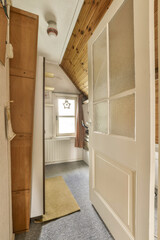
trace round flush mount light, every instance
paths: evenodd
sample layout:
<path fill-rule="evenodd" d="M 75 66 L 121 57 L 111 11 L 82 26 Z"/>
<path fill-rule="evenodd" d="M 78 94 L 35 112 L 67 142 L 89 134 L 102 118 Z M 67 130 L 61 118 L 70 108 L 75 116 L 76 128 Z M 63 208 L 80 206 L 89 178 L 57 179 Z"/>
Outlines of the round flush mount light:
<path fill-rule="evenodd" d="M 48 25 L 47 32 L 50 37 L 55 36 L 59 35 L 58 34 L 57 25 L 56 27 L 56 22 L 54 21 L 48 21 Z"/>

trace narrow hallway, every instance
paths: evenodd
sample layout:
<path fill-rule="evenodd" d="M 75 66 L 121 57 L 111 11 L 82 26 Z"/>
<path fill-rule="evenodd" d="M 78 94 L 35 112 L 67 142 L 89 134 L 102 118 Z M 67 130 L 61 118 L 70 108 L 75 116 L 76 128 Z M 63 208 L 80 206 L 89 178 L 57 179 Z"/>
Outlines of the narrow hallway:
<path fill-rule="evenodd" d="M 16 235 L 16 240 L 78 240 L 113 240 L 113 238 L 101 220 L 92 206 L 89 200 L 89 169 L 87 165 L 82 161 L 78 161 L 78 162 L 58 164 L 54 165 L 50 165 L 46 166 L 46 177 L 62 176 L 67 184 L 79 205 L 81 209 L 81 211 L 72 214 L 50 222 L 43 224 L 36 224 L 32 222 L 30 228 L 30 232 Z"/>

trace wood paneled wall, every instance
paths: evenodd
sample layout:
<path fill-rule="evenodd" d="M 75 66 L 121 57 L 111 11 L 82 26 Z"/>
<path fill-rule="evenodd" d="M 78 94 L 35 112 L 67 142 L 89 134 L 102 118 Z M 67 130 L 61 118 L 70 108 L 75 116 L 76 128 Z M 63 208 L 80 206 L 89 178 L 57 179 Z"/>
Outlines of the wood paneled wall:
<path fill-rule="evenodd" d="M 71 37 L 65 53 L 62 61 L 61 66 L 62 68 L 72 81 L 75 85 L 83 94 L 88 95 L 88 60 L 87 43 L 90 37 L 93 33 L 98 24 L 106 12 L 110 5 L 112 1 L 113 0 L 85 0 L 81 10 L 76 24 Z"/>

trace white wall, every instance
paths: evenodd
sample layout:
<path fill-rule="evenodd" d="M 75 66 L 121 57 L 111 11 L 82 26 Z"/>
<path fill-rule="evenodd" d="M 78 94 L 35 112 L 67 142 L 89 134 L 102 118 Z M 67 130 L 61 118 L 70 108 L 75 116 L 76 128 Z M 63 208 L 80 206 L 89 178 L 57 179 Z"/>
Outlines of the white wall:
<path fill-rule="evenodd" d="M 66 139 L 63 139 L 59 140 L 53 139 L 49 139 L 45 140 L 45 162 L 46 164 L 55 163 L 69 162 L 81 160 L 83 159 L 83 153 L 82 148 L 76 148 L 75 145 L 75 138 L 71 139 L 70 138 Z"/>
<path fill-rule="evenodd" d="M 86 163 L 89 167 L 89 151 L 84 149 L 83 150 L 83 159 Z"/>
<path fill-rule="evenodd" d="M 32 161 L 32 182 L 31 203 L 31 218 L 42 215 L 43 213 L 43 57 L 38 57 L 37 60 L 36 84 L 35 87 L 35 96 L 34 117 L 34 121 L 33 140 Z"/>
<path fill-rule="evenodd" d="M 46 63 L 46 72 L 51 72 L 55 74 L 55 77 L 53 78 L 46 78 L 45 83 L 46 86 L 50 86 L 55 88 L 55 92 L 70 93 L 77 93 L 78 95 L 79 91 L 78 90 L 67 76 L 64 72 L 59 65 L 48 63 Z"/>
<path fill-rule="evenodd" d="M 10 153 L 10 145 L 6 138 L 5 129 L 5 124 L 4 111 L 5 107 L 9 102 L 9 64 L 7 59 L 5 67 L 0 64 L 0 239 L 5 240 L 11 240 L 12 238 L 12 222 L 11 201 L 11 172 Z"/>

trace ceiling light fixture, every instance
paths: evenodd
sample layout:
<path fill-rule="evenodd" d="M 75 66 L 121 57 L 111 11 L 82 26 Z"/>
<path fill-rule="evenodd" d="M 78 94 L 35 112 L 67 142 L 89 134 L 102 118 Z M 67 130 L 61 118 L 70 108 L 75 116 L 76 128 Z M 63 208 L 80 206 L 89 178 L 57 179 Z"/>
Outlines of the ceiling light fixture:
<path fill-rule="evenodd" d="M 49 22 L 48 20 L 48 25 L 47 32 L 50 37 L 55 36 L 59 35 L 58 34 L 57 25 L 56 27 L 56 22 L 51 20 Z"/>

